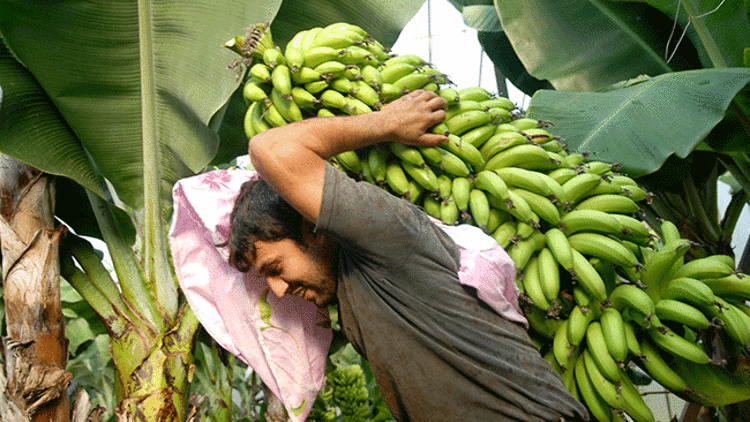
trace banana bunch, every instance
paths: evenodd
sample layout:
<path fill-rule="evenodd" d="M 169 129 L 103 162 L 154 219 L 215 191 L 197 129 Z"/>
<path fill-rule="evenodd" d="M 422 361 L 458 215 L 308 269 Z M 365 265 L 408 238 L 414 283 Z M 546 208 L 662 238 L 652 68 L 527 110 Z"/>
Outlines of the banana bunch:
<path fill-rule="evenodd" d="M 243 96 L 248 107 L 243 126 L 248 139 L 270 128 L 311 117 L 367 113 L 378 109 L 385 103 L 417 89 L 438 90 L 438 84 L 449 83 L 448 77 L 415 55 L 391 55 L 383 45 L 356 25 L 341 22 L 322 27 L 317 27 L 298 32 L 287 44 L 284 50 L 274 44 L 268 24 L 259 24 L 252 27 L 246 36 L 235 37 L 225 43 L 225 47 L 240 54 L 242 63 L 249 69 L 243 87 Z"/>
<path fill-rule="evenodd" d="M 248 105 L 244 128 L 248 137 L 272 127 L 311 117 L 373 112 L 386 103 L 416 89 L 432 90 L 448 101 L 445 120 L 430 130 L 448 136 L 448 142 L 437 147 L 412 147 L 390 142 L 340 154 L 329 161 L 352 177 L 372 183 L 423 208 L 425 212 L 447 224 L 473 224 L 492 236 L 506 251 L 517 267 L 516 281 L 533 339 L 547 361 L 560 373 L 569 391 L 587 406 L 597 421 L 624 420 L 624 414 L 636 422 L 654 422 L 654 417 L 634 385 L 639 370 L 671 391 L 690 400 L 718 406 L 725 396 L 738 400 L 750 399 L 750 379 L 740 381 L 714 357 L 713 347 L 717 338 L 731 356 L 749 356 L 750 343 L 750 279 L 736 272 L 732 257 L 720 255 L 684 262 L 692 241 L 682 238 L 674 223 L 664 220 L 658 234 L 641 217 L 639 203 L 650 200 L 650 194 L 613 164 L 587 159 L 587 154 L 569 151 L 564 141 L 547 130 L 553 124 L 525 117 L 512 102 L 479 87 L 452 89 L 449 78 L 415 55 L 390 55 L 383 46 L 356 26 L 340 23 L 299 32 L 287 45 L 283 55 L 265 31 L 226 44 L 243 45 L 242 54 L 260 61 L 250 66 L 243 92 Z M 697 365 L 704 370 L 701 377 L 688 372 Z"/>
<path fill-rule="evenodd" d="M 327 381 L 333 388 L 333 397 L 341 411 L 342 422 L 359 422 L 367 420 L 371 417 L 369 405 L 369 393 L 366 387 L 365 375 L 361 366 L 357 364 L 343 366 L 338 366 L 332 373 L 327 376 Z"/>

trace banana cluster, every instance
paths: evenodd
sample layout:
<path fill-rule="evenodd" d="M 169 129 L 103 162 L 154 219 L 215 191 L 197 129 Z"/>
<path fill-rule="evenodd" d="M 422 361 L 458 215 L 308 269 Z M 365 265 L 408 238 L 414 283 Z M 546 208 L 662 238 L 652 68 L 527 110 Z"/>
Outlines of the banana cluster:
<path fill-rule="evenodd" d="M 327 376 L 327 383 L 333 387 L 334 398 L 341 412 L 342 422 L 359 422 L 367 420 L 371 417 L 369 405 L 369 393 L 366 386 L 365 376 L 362 367 L 357 364 L 352 365 L 339 366 Z"/>
<path fill-rule="evenodd" d="M 240 54 L 246 61 L 248 76 L 243 86 L 243 96 L 248 106 L 244 121 L 244 129 L 248 138 L 271 128 L 315 116 L 351 115 L 371 112 L 378 109 L 385 103 L 417 89 L 438 90 L 438 84 L 449 82 L 446 76 L 415 55 L 393 56 L 377 41 L 358 26 L 345 23 L 335 23 L 324 27 L 317 27 L 298 32 L 287 44 L 284 51 L 274 44 L 268 25 L 255 25 L 246 37 L 236 37 L 226 43 L 226 47 Z"/>
<path fill-rule="evenodd" d="M 750 279 L 735 271 L 732 257 L 717 255 L 685 262 L 684 256 L 694 243 L 682 237 L 673 222 L 663 221 L 659 235 L 641 219 L 640 204 L 651 196 L 635 180 L 618 172 L 618 165 L 587 159 L 586 154 L 568 151 L 566 144 L 547 130 L 551 123 L 525 117 L 509 99 L 495 96 L 481 87 L 451 89 L 449 78 L 417 56 L 388 54 L 382 45 L 356 26 L 340 23 L 299 32 L 287 45 L 284 54 L 257 31 L 242 40 L 244 54 L 262 61 L 252 65 L 243 91 L 248 105 L 245 127 L 248 138 L 271 127 L 314 116 L 367 113 L 415 89 L 430 89 L 449 101 L 445 121 L 430 130 L 448 136 L 448 142 L 436 147 L 413 147 L 389 143 L 339 154 L 329 161 L 352 177 L 372 183 L 423 208 L 425 212 L 447 224 L 471 224 L 481 228 L 501 245 L 515 263 L 524 312 L 530 324 L 532 338 L 547 361 L 560 373 L 569 391 L 600 421 L 624 420 L 624 415 L 637 422 L 655 421 L 633 382 L 645 373 L 664 387 L 687 399 L 712 405 L 713 389 L 745 398 L 740 391 L 734 374 L 722 367 L 728 363 L 712 358 L 717 343 L 730 352 L 726 355 L 747 357 L 750 349 Z M 685 367 L 695 371 L 697 364 L 702 371 L 700 376 L 687 376 Z"/>

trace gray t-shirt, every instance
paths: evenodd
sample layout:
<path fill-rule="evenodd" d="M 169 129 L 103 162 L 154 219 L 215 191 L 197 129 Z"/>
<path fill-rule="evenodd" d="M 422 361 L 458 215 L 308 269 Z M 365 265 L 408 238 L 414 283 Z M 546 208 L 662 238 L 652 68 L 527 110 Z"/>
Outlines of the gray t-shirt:
<path fill-rule="evenodd" d="M 385 402 L 398 421 L 552 421 L 563 415 L 567 420 L 589 420 L 586 410 L 566 389 L 560 377 L 541 356 L 522 326 L 503 318 L 478 298 L 475 290 L 460 283 L 458 277 L 459 252 L 451 238 L 430 221 L 421 209 L 369 183 L 356 181 L 327 164 L 321 209 L 316 229 L 328 234 L 340 243 L 337 296 L 343 331 L 355 348 L 370 364 Z"/>

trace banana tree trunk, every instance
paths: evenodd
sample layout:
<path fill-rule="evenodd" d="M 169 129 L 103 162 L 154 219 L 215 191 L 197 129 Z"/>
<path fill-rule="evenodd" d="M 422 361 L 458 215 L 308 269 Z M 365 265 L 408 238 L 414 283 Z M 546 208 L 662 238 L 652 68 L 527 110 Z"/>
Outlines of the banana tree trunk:
<path fill-rule="evenodd" d="M 5 359 L 3 380 L 8 380 L 0 395 L 0 418 L 6 421 L 69 422 L 69 406 L 66 390 L 72 375 L 65 370 L 67 362 L 67 342 L 60 301 L 58 247 L 63 228 L 53 226 L 54 205 L 53 200 L 54 184 L 50 176 L 7 156 L 1 155 L 0 161 L 0 240 L 2 251 L 2 271 L 6 314 L 7 336 L 2 339 Z"/>

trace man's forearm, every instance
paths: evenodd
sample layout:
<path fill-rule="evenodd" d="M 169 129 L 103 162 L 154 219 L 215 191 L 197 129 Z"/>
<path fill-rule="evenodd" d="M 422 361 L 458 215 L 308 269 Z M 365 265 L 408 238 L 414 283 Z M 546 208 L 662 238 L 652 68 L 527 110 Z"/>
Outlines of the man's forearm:
<path fill-rule="evenodd" d="M 434 145 L 446 141 L 445 136 L 429 133 L 428 129 L 444 119 L 445 100 L 433 93 L 425 91 L 416 91 L 389 104 L 380 111 L 352 116 L 313 118 L 271 129 L 255 136 L 250 140 L 248 148 L 253 165 L 265 180 L 291 205 L 310 221 L 316 223 L 322 196 L 326 160 L 342 152 L 357 149 L 380 142 L 392 141 L 410 145 Z"/>

